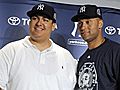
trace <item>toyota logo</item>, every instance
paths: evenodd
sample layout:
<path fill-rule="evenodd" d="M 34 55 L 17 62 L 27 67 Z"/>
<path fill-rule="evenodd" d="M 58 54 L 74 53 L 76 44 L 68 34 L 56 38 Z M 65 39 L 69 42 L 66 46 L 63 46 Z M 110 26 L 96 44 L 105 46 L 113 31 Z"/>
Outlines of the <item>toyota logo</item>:
<path fill-rule="evenodd" d="M 14 16 L 15 17 L 12 17 L 8 18 L 8 23 L 11 25 L 16 25 L 20 24 L 20 19 L 19 18 Z"/>
<path fill-rule="evenodd" d="M 108 26 L 105 28 L 105 32 L 109 35 L 112 35 L 116 33 L 116 29 L 112 26 Z"/>

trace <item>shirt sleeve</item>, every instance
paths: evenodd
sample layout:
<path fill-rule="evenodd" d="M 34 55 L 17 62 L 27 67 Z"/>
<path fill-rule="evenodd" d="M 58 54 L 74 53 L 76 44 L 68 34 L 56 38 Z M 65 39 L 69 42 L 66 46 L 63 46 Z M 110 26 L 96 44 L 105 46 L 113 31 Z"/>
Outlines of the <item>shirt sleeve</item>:
<path fill-rule="evenodd" d="M 11 65 L 12 61 L 11 63 L 12 58 L 12 54 L 11 49 L 9 46 L 6 46 L 0 50 L 0 87 L 3 89 L 5 89 L 7 84 L 9 80 L 9 74 Z"/>
<path fill-rule="evenodd" d="M 114 61 L 113 65 L 114 63 L 113 67 L 114 66 L 115 77 L 117 81 L 116 80 L 117 84 L 117 87 L 118 85 L 120 90 L 120 48 L 117 50 L 115 51 L 117 51 L 114 56 L 113 59 L 114 59 L 113 63 Z"/>
<path fill-rule="evenodd" d="M 67 60 L 66 59 L 67 71 L 69 75 L 68 75 L 71 80 L 73 83 L 72 85 L 74 85 L 71 87 L 75 88 L 74 87 L 76 83 L 76 70 L 78 61 L 75 59 L 73 57 L 70 53 L 70 52 L 66 53 L 65 52 L 64 56 Z"/>

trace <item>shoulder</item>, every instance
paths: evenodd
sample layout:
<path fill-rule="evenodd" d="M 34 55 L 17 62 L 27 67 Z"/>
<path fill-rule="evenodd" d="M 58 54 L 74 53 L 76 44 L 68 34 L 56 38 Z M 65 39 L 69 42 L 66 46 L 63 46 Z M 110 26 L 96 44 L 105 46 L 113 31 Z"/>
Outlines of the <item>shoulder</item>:
<path fill-rule="evenodd" d="M 57 55 L 58 53 L 60 57 L 63 58 L 64 58 L 69 61 L 69 60 L 73 60 L 73 61 L 77 62 L 77 61 L 72 55 L 69 50 L 66 49 L 54 43 L 53 46 L 55 52 L 56 50 Z"/>
<path fill-rule="evenodd" d="M 109 39 L 106 40 L 106 45 L 103 51 L 104 51 L 105 54 L 105 57 L 104 58 L 110 58 L 108 60 L 111 60 L 112 59 L 113 62 L 115 61 L 116 62 L 118 60 L 119 61 L 120 58 L 120 44 L 114 41 L 111 40 Z M 107 59 L 106 60 L 107 60 Z"/>
<path fill-rule="evenodd" d="M 57 44 L 56 45 L 53 41 L 53 46 L 54 50 L 58 51 L 59 52 L 65 54 L 66 53 L 67 54 L 71 54 L 68 50 L 62 47 Z"/>
<path fill-rule="evenodd" d="M 5 52 L 9 53 L 14 52 L 18 49 L 20 49 L 18 48 L 22 45 L 23 39 L 9 43 L 2 48 L 1 51 L 4 52 Z"/>
<path fill-rule="evenodd" d="M 116 42 L 109 39 L 106 39 L 108 44 L 110 48 L 110 49 L 119 50 L 120 50 L 120 44 Z"/>

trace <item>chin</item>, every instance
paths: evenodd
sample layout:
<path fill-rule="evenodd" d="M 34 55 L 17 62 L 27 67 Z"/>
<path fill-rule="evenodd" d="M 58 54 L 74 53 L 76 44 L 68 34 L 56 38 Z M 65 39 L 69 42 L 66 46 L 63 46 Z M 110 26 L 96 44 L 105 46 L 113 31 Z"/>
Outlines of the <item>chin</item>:
<path fill-rule="evenodd" d="M 93 40 L 90 38 L 82 38 L 87 42 L 91 42 Z"/>

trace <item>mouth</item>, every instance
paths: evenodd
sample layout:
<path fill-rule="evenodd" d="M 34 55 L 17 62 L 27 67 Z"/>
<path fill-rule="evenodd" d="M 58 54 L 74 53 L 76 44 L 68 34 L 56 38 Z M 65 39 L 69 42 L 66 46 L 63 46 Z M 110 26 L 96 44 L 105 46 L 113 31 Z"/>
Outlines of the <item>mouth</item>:
<path fill-rule="evenodd" d="M 43 31 L 45 29 L 38 27 L 33 28 L 37 31 Z"/>
<path fill-rule="evenodd" d="M 89 34 L 89 32 L 81 32 L 81 35 L 84 36 L 90 35 Z"/>
<path fill-rule="evenodd" d="M 81 32 L 81 35 L 83 35 L 87 33 L 88 32 Z"/>

